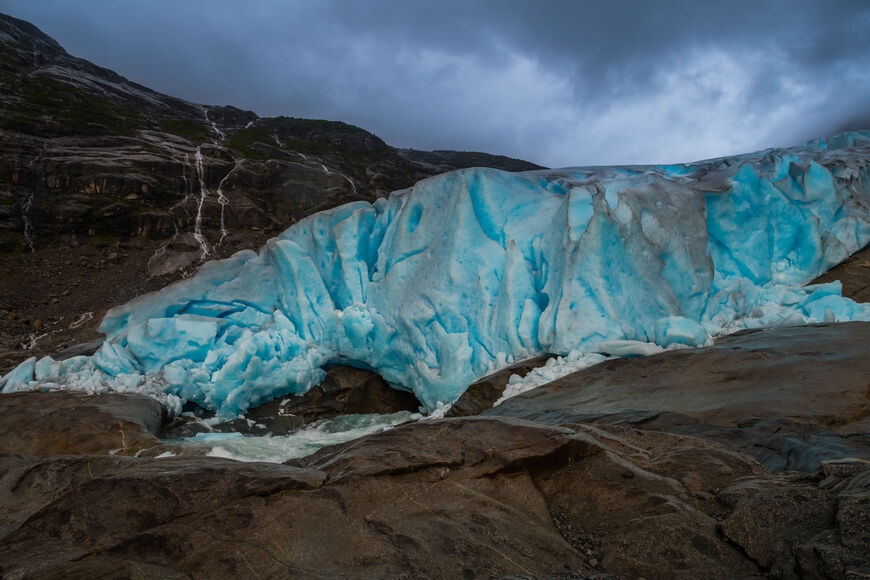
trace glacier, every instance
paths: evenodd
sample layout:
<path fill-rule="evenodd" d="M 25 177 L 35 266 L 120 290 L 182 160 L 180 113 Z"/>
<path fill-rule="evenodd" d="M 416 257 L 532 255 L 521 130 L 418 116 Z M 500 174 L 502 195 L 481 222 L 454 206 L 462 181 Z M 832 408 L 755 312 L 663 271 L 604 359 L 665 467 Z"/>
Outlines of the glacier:
<path fill-rule="evenodd" d="M 323 379 L 325 364 L 348 364 L 374 370 L 396 387 L 413 391 L 428 411 L 455 401 L 472 382 L 513 362 L 545 353 L 620 355 L 626 344 L 647 343 L 667 348 L 707 345 L 713 337 L 745 328 L 827 321 L 870 320 L 870 307 L 842 297 L 839 283 L 805 286 L 811 280 L 870 243 L 870 132 L 855 132 L 812 141 L 802 146 L 677 165 L 570 168 L 519 173 L 473 168 L 436 176 L 371 203 L 356 202 L 307 217 L 255 251 L 242 251 L 225 260 L 206 262 L 195 276 L 107 311 L 99 329 L 107 338 L 95 355 L 62 360 L 30 358 L 0 380 L 3 392 L 56 388 L 149 393 L 178 410 L 183 401 L 192 401 L 230 417 L 277 396 L 303 392 Z"/>

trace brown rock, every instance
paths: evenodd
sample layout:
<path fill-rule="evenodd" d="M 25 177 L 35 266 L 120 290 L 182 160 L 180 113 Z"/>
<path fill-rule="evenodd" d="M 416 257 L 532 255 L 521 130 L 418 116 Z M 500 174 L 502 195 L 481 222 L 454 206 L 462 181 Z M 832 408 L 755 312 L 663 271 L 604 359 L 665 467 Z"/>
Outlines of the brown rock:
<path fill-rule="evenodd" d="M 848 577 L 866 570 L 868 463 L 857 461 L 828 462 L 818 477 L 774 477 L 752 459 L 711 441 L 620 425 L 573 424 L 564 428 L 514 419 L 475 417 L 425 421 L 404 425 L 279 465 L 244 463 L 205 457 L 155 459 L 110 456 L 64 457 L 0 456 L 0 572 L 5 577 L 52 577 L 74 572 L 93 577 L 128 570 L 165 577 L 316 576 L 387 577 L 589 577 L 594 567 L 598 578 L 741 578 L 768 571 L 786 578 L 790 569 L 821 577 Z M 108 416 L 130 412 L 127 404 L 102 409 Z M 89 423 L 69 422 L 70 430 L 89 429 Z M 39 405 L 20 406 L 38 417 Z"/>
<path fill-rule="evenodd" d="M 14 453 L 34 455 L 74 454 L 85 455 L 110 453 L 130 454 L 159 444 L 158 436 L 164 416 L 164 408 L 151 397 L 129 394 L 114 394 L 92 395 L 74 392 L 26 392 L 0 395 L 0 453 Z"/>
<path fill-rule="evenodd" d="M 730 578 L 757 574 L 757 566 L 715 533 L 715 520 L 706 513 L 715 510 L 717 502 L 689 494 L 680 482 L 660 473 L 654 459 L 662 450 L 680 448 L 692 460 L 691 450 L 700 440 L 659 434 L 648 440 L 648 451 L 639 454 L 636 442 L 593 430 L 576 431 L 515 420 L 474 418 L 422 422 L 400 427 L 281 465 L 246 464 L 210 458 L 152 459 L 97 457 L 90 459 L 1 457 L 0 498 L 13 509 L 2 521 L 10 533 L 0 540 L 0 560 L 4 576 L 46 576 L 70 566 L 95 574 L 140 563 L 163 573 L 222 578 L 243 575 L 311 577 L 340 575 L 358 577 L 556 576 L 567 572 L 582 579 L 594 560 L 601 571 L 653 578 Z M 752 473 L 757 466 L 702 440 L 697 453 L 719 457 L 738 474 Z M 620 475 L 629 465 L 636 475 L 627 483 Z M 707 465 L 697 464 L 697 474 L 702 479 Z M 583 549 L 594 539 L 594 554 Z"/>
<path fill-rule="evenodd" d="M 507 419 L 462 418 L 420 422 L 402 426 L 353 441 L 325 448 L 308 457 L 287 461 L 288 465 L 321 469 L 329 475 L 330 481 L 335 482 L 349 477 L 356 478 L 377 475 L 392 475 L 412 473 L 434 468 L 439 471 L 463 469 L 478 476 L 485 476 L 531 470 L 554 469 L 600 452 L 601 448 L 591 437 L 558 427 L 543 426 L 523 421 Z M 456 445 L 461 440 L 464 445 Z"/>
<path fill-rule="evenodd" d="M 451 407 L 446 414 L 447 417 L 456 417 L 477 415 L 490 408 L 500 398 L 512 375 L 516 374 L 523 377 L 532 370 L 544 365 L 552 356 L 545 355 L 520 362 L 490 375 L 472 384 Z"/>
<path fill-rule="evenodd" d="M 719 497 L 733 508 L 733 513 L 720 525 L 723 534 L 742 549 L 773 577 L 786 578 L 860 578 L 870 576 L 870 553 L 867 549 L 870 533 L 870 470 L 849 470 L 824 479 L 794 476 L 770 480 L 749 478 L 722 490 Z"/>
<path fill-rule="evenodd" d="M 552 424 L 594 423 L 598 425 L 627 423 L 648 429 L 709 438 L 753 456 L 774 471 L 788 470 L 815 471 L 827 460 L 854 457 L 870 459 L 870 404 L 867 397 L 867 379 L 870 369 L 866 346 L 870 340 L 870 323 L 857 322 L 772 329 L 740 333 L 723 338 L 712 347 L 668 352 L 643 358 L 610 360 L 511 399 L 483 415 L 516 417 Z"/>
<path fill-rule="evenodd" d="M 857 302 L 870 302 L 870 248 L 866 248 L 852 256 L 846 261 L 835 267 L 812 282 L 812 284 L 825 283 L 839 280 L 843 286 L 843 296 L 851 298 Z"/>
<path fill-rule="evenodd" d="M 508 400 L 488 414 L 539 419 L 544 418 L 543 408 L 564 413 L 573 409 L 586 413 L 622 411 L 626 409 L 679 413 L 721 424 L 733 424 L 745 417 L 788 418 L 829 425 L 856 421 L 870 414 L 870 405 L 866 397 L 866 378 L 870 373 L 870 360 L 866 349 L 870 339 L 870 323 L 854 322 L 746 331 L 720 339 L 712 347 L 672 351 L 646 357 L 609 360 Z"/>

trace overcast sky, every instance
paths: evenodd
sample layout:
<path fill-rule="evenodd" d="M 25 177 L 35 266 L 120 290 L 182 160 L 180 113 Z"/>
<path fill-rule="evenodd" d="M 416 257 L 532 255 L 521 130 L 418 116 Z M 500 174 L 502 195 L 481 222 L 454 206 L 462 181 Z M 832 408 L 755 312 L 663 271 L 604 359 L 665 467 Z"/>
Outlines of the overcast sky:
<path fill-rule="evenodd" d="M 283 115 L 341 120 L 371 130 L 394 147 L 476 150 L 518 157 L 549 166 L 681 162 L 798 143 L 855 122 L 870 121 L 870 5 L 868 1 L 735 0 L 644 1 L 378 0 L 244 1 L 0 0 L 0 11 L 33 22 L 72 53 L 164 93 L 205 104 L 231 104 L 267 116 Z"/>

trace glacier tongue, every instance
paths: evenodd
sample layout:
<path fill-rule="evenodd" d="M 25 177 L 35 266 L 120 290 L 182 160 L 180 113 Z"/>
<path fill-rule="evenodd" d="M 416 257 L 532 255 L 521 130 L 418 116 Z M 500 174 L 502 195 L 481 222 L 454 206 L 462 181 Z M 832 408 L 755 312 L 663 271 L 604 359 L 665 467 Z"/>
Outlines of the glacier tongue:
<path fill-rule="evenodd" d="M 204 265 L 196 276 L 109 310 L 100 327 L 107 341 L 96 354 L 73 363 L 29 360 L 2 379 L 3 392 L 46 387 L 145 391 L 173 405 L 190 399 L 230 416 L 278 395 L 304 391 L 322 378 L 324 364 L 343 363 L 372 368 L 390 382 L 413 391 L 428 409 L 456 400 L 471 382 L 513 361 L 543 353 L 593 353 L 616 341 L 638 341 L 667 346 L 699 346 L 713 336 L 743 328 L 836 320 L 870 320 L 870 307 L 841 297 L 838 284 L 800 287 L 870 242 L 870 133 L 862 131 L 811 142 L 804 146 L 683 165 L 561 169 L 515 174 L 486 169 L 467 169 L 431 178 L 372 204 L 357 202 L 310 216 L 273 239 L 257 253 L 247 251 Z"/>

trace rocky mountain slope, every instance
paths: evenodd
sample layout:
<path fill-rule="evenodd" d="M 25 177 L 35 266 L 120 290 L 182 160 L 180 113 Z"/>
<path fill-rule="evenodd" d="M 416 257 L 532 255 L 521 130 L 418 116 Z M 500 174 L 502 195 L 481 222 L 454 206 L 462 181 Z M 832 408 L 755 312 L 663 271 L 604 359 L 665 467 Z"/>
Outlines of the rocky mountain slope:
<path fill-rule="evenodd" d="M 267 119 L 233 107 L 201 105 L 164 95 L 132 82 L 111 71 L 70 55 L 58 43 L 27 22 L 0 14 L 0 270 L 0 373 L 32 353 L 49 352 L 96 336 L 90 331 L 107 307 L 187 275 L 206 258 L 224 257 L 240 249 L 258 247 L 268 238 L 310 213 L 355 200 L 371 200 L 437 173 L 478 164 L 510 170 L 538 168 L 531 163 L 482 153 L 398 151 L 368 131 L 340 122 L 280 117 Z"/>

